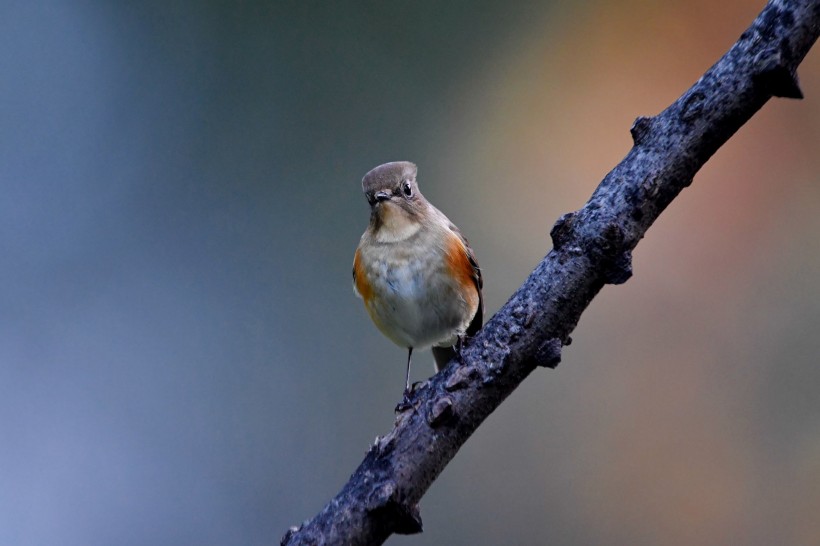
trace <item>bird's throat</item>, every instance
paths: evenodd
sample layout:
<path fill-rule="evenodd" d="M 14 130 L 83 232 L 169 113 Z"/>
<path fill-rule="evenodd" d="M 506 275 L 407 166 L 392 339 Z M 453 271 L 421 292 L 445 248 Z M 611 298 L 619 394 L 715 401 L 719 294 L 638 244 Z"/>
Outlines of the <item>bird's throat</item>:
<path fill-rule="evenodd" d="M 393 243 L 403 241 L 413 236 L 421 229 L 422 225 L 419 219 L 397 206 L 388 204 L 383 204 L 376 213 L 374 225 L 374 234 L 376 241 L 384 243 Z"/>

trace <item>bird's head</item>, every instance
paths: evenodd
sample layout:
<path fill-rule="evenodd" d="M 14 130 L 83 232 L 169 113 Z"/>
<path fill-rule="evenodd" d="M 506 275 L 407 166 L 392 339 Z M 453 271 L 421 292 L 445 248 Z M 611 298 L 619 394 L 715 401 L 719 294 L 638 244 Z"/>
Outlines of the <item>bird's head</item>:
<path fill-rule="evenodd" d="M 378 240 L 385 242 L 393 242 L 406 239 L 416 233 L 422 226 L 428 214 L 428 204 L 420 192 L 416 180 L 417 168 L 415 164 L 408 162 L 391 162 L 376 167 L 367 173 L 362 180 L 362 189 L 371 207 L 371 226 Z"/>

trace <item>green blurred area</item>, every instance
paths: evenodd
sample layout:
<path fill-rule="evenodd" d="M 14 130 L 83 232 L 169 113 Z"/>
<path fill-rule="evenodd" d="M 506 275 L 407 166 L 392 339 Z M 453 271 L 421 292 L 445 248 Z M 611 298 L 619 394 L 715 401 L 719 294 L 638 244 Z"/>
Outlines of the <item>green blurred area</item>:
<path fill-rule="evenodd" d="M 350 288 L 352 255 L 369 214 L 359 180 L 373 166 L 391 160 L 415 161 L 423 191 L 469 238 L 483 269 L 488 316 L 498 309 L 549 249 L 549 228 L 562 213 L 581 207 L 600 179 L 628 152 L 632 119 L 656 113 L 676 98 L 731 45 L 763 6 L 763 2 L 450 2 L 446 3 L 188 2 L 111 3 L 57 0 L 39 3 L 9 1 L 0 6 L 0 188 L 2 304 L 0 308 L 0 544 L 275 544 L 288 527 L 314 515 L 342 486 L 376 435 L 388 432 L 403 385 L 404 352 L 379 335 Z M 395 544 L 815 544 L 820 533 L 820 405 L 817 401 L 820 307 L 819 187 L 820 57 L 814 50 L 799 71 L 806 101 L 772 101 L 718 153 L 650 231 L 635 253 L 633 280 L 604 290 L 586 312 L 557 371 L 536 372 L 476 433 L 422 500 L 423 535 L 390 539 Z M 434 371 L 429 352 L 415 357 L 417 381 Z"/>

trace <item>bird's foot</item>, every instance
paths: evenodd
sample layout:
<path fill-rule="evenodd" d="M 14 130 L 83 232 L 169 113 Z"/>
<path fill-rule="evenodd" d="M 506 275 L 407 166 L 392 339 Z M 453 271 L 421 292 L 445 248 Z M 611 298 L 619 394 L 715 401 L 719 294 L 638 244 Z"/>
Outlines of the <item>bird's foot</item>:
<path fill-rule="evenodd" d="M 397 413 L 400 413 L 412 408 L 414 408 L 411 398 L 415 394 L 416 388 L 421 382 L 414 382 L 410 387 L 405 389 L 403 395 L 402 401 L 397 404 L 394 411 Z"/>
<path fill-rule="evenodd" d="M 412 408 L 413 406 L 409 396 L 408 391 L 405 391 L 402 401 L 397 404 L 394 410 L 397 413 L 402 413 Z"/>

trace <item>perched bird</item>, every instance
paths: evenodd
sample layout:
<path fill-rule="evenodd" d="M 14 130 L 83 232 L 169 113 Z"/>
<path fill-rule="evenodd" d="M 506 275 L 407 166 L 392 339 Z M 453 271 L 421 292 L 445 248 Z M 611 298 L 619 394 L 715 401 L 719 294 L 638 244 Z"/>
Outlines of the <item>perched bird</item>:
<path fill-rule="evenodd" d="M 483 317 L 482 275 L 472 250 L 460 231 L 447 217 L 424 198 L 416 182 L 417 166 L 409 162 L 392 162 L 375 167 L 364 176 L 361 187 L 371 208 L 369 224 L 361 238 L 353 261 L 353 285 L 355 293 L 362 298 L 367 312 L 380 331 L 397 345 L 408 349 L 404 403 L 409 404 L 411 358 L 413 349 L 431 346 L 438 371 L 457 353 L 452 345 L 461 343 L 463 335 L 474 335 L 481 328 Z"/>

